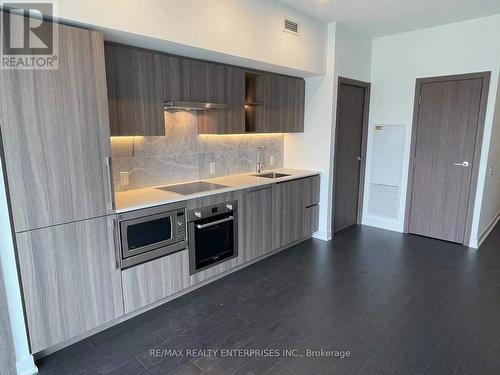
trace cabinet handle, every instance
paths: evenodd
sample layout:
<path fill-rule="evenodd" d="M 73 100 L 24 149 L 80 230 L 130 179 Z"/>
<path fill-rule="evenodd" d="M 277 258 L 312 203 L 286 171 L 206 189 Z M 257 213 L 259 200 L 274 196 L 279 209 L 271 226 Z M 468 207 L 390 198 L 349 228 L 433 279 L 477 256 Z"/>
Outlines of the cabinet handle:
<path fill-rule="evenodd" d="M 107 185 L 107 191 L 106 206 L 108 210 L 113 211 L 114 211 L 114 195 L 112 178 L 111 169 L 111 158 L 109 157 L 105 157 L 104 160 L 104 164 L 106 173 Z"/>
<path fill-rule="evenodd" d="M 114 247 L 115 259 L 114 265 L 116 269 L 120 269 L 120 247 L 118 233 L 118 221 L 117 219 L 113 219 L 113 243 Z"/>

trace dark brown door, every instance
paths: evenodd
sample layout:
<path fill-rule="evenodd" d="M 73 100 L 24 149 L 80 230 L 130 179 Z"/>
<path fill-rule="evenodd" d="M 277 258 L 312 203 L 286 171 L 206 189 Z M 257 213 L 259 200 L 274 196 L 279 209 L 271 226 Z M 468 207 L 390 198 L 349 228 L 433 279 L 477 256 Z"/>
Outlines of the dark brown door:
<path fill-rule="evenodd" d="M 478 126 L 483 82 L 482 78 L 449 80 L 422 83 L 420 87 L 420 103 L 416 123 L 416 138 L 414 144 L 414 154 L 411 202 L 409 220 L 409 232 L 450 241 L 463 243 L 465 232 L 476 137 Z"/>
<path fill-rule="evenodd" d="M 337 232 L 358 223 L 361 206 L 361 177 L 364 170 L 364 143 L 366 139 L 366 128 L 369 93 L 369 84 L 345 79 L 339 78 L 337 121 L 335 155 L 335 176 L 333 232 Z"/>

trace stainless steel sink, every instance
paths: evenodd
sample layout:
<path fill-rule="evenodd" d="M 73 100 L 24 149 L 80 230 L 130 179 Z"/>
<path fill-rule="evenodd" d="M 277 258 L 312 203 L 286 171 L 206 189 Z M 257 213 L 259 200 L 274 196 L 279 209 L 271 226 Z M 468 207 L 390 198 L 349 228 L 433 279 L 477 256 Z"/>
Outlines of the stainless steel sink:
<path fill-rule="evenodd" d="M 273 179 L 278 178 L 289 176 L 291 175 L 289 174 L 273 172 L 269 172 L 271 173 L 265 173 L 257 174 L 253 175 L 257 177 L 269 178 Z"/>

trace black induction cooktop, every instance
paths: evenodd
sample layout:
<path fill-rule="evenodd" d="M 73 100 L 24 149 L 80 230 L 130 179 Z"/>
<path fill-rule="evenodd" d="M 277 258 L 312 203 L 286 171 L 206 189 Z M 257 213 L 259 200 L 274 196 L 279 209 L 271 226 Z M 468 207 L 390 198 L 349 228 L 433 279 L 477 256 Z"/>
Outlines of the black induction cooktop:
<path fill-rule="evenodd" d="M 172 192 L 184 195 L 188 195 L 203 192 L 226 188 L 227 186 L 207 182 L 203 181 L 198 181 L 200 182 L 195 182 L 179 184 L 160 187 L 156 188 L 156 189 L 165 191 Z"/>

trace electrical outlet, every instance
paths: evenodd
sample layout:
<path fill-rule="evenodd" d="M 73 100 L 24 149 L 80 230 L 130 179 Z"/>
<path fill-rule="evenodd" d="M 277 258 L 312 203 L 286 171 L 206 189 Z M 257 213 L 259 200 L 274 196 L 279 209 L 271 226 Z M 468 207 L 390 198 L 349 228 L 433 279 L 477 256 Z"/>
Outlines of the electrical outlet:
<path fill-rule="evenodd" d="M 209 164 L 210 170 L 210 174 L 214 174 L 215 172 L 215 164 L 216 163 L 212 162 Z"/>
<path fill-rule="evenodd" d="M 271 157 L 270 155 L 270 166 L 274 166 L 275 162 L 275 158 L 273 154 Z"/>
<path fill-rule="evenodd" d="M 129 184 L 129 174 L 126 170 L 125 172 L 120 172 L 120 185 L 125 186 Z"/>
<path fill-rule="evenodd" d="M 489 172 L 489 176 L 492 176 L 494 173 L 494 166 L 492 165 L 490 165 Z"/>

